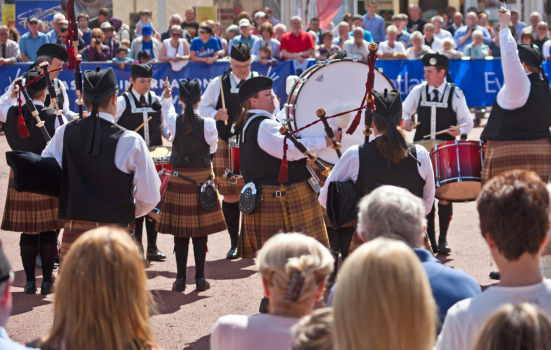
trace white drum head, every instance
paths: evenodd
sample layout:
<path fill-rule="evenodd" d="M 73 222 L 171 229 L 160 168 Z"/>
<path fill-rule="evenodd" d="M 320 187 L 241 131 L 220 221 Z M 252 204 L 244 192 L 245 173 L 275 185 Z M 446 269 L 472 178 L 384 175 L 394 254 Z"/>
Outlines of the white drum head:
<path fill-rule="evenodd" d="M 350 60 L 335 60 L 326 65 L 315 66 L 303 73 L 289 96 L 288 104 L 294 104 L 294 116 L 290 115 L 292 129 L 296 130 L 319 119 L 316 114 L 317 109 L 324 108 L 329 116 L 360 107 L 365 93 L 365 86 L 369 69 L 367 63 Z M 362 110 L 362 119 L 353 136 L 345 133 L 357 112 L 352 112 L 347 124 L 343 129 L 343 136 L 341 142 L 341 150 L 343 154 L 351 146 L 363 144 L 365 139 L 363 134 L 364 128 L 364 118 Z M 389 79 L 381 71 L 375 70 L 374 90 L 381 91 L 385 89 L 391 90 L 395 88 Z M 300 132 L 300 137 L 322 137 L 326 136 L 323 123 L 320 122 Z M 338 159 L 336 151 L 329 147 L 317 153 L 319 159 L 334 166 Z M 336 132 L 336 118 L 327 120 Z M 293 114 L 293 109 L 289 113 Z"/>

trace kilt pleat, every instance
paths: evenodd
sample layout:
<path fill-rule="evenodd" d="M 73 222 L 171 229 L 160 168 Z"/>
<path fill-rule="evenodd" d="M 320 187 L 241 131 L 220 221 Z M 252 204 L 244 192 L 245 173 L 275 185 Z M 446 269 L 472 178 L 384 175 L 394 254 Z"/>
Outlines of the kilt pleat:
<path fill-rule="evenodd" d="M 13 189 L 14 179 L 14 174 L 12 169 L 10 171 L 7 193 L 2 223 L 0 227 L 2 230 L 29 233 L 36 233 L 48 231 L 53 231 L 63 228 L 64 220 L 58 220 L 58 200 L 54 197 L 24 192 L 18 192 Z"/>
<path fill-rule="evenodd" d="M 234 195 L 239 194 L 244 186 L 244 182 L 243 178 L 237 179 L 237 184 L 231 184 L 227 182 L 227 179 L 223 176 L 227 168 L 229 168 L 229 146 L 228 142 L 226 142 L 219 138 L 218 140 L 217 147 L 213 161 L 213 168 L 215 177 L 214 182 L 219 186 L 218 190 L 221 195 Z"/>
<path fill-rule="evenodd" d="M 316 239 L 325 246 L 329 248 L 329 242 L 323 217 L 322 208 L 317 199 L 317 195 L 311 188 L 307 182 L 301 182 L 296 184 L 279 186 L 269 185 L 263 186 L 262 191 L 263 198 L 260 202 L 259 206 L 253 214 L 243 215 L 242 227 L 238 251 L 241 258 L 253 258 L 257 252 L 269 238 L 278 233 L 299 232 Z M 285 191 L 287 195 L 280 197 L 272 197 L 273 193 L 278 190 Z"/>
<path fill-rule="evenodd" d="M 544 182 L 548 182 L 551 175 L 551 143 L 549 139 L 539 139 L 528 141 L 488 141 L 484 159 L 484 163 L 482 171 L 482 186 L 494 177 L 504 173 L 508 171 L 517 169 L 528 170 L 536 172 Z"/>
<path fill-rule="evenodd" d="M 168 183 L 165 193 L 162 199 L 156 230 L 161 233 L 171 234 L 177 237 L 186 237 L 190 238 L 207 236 L 227 229 L 221 207 L 219 202 L 216 208 L 210 211 L 203 209 L 199 203 L 199 187 L 188 182 L 176 176 L 171 176 Z M 172 168 L 173 173 L 175 171 L 199 183 L 205 182 L 211 173 L 211 169 L 195 168 L 181 168 Z"/>

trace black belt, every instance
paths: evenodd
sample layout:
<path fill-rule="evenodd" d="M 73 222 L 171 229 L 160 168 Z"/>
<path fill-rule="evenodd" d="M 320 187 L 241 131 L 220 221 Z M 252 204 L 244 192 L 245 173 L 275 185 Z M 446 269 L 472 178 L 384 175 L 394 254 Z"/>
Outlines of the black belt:
<path fill-rule="evenodd" d="M 286 191 L 275 191 L 272 195 L 273 198 L 277 198 L 286 196 Z"/>

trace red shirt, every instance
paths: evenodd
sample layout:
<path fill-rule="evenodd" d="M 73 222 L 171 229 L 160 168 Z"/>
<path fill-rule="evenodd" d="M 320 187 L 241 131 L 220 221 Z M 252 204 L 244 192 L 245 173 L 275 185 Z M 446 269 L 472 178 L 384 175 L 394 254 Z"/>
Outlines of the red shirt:
<path fill-rule="evenodd" d="M 299 36 L 295 36 L 292 32 L 293 31 L 283 34 L 280 45 L 280 49 L 281 51 L 285 49 L 290 53 L 298 53 L 303 52 L 309 49 L 315 49 L 314 45 L 313 40 L 311 35 L 306 32 L 301 30 Z"/>

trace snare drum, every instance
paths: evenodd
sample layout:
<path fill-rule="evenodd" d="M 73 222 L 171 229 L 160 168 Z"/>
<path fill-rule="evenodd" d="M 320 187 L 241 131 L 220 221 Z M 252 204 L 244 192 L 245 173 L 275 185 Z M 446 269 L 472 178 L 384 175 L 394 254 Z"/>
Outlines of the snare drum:
<path fill-rule="evenodd" d="M 226 177 L 228 183 L 233 184 L 237 184 L 237 179 L 241 177 L 240 171 L 239 148 L 239 141 L 237 140 L 237 136 L 231 136 L 228 141 L 228 152 L 229 166 L 224 173 L 224 177 Z"/>
<path fill-rule="evenodd" d="M 481 190 L 481 175 L 485 149 L 481 140 L 452 140 L 435 146 L 430 154 L 436 181 L 436 198 L 446 201 L 453 202 L 467 202 L 476 200 Z"/>
<path fill-rule="evenodd" d="M 160 208 L 163 196 L 166 190 L 168 182 L 170 177 L 172 166 L 169 162 L 172 150 L 172 147 L 168 146 L 159 146 L 155 147 L 150 147 L 149 150 L 154 162 L 157 171 L 161 181 L 160 193 L 161 195 L 161 200 L 153 210 L 146 215 L 156 222 L 158 218 Z"/>
<path fill-rule="evenodd" d="M 430 153 L 435 146 L 443 143 L 447 141 L 441 140 L 421 140 L 413 143 L 415 144 L 413 145 L 418 145 L 422 146 Z"/>

